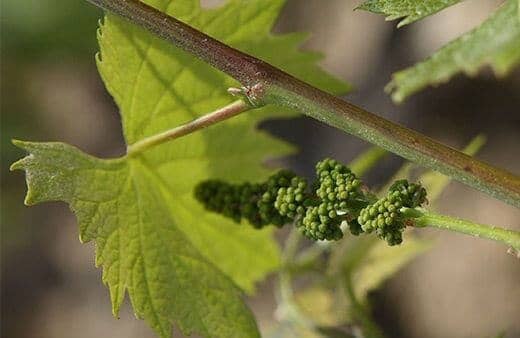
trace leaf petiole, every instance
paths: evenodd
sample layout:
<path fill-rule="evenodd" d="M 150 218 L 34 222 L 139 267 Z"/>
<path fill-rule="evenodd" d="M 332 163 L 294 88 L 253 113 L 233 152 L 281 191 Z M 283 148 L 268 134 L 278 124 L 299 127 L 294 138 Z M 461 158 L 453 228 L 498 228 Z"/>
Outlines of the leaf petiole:
<path fill-rule="evenodd" d="M 127 151 L 128 156 L 134 156 L 154 146 L 176 139 L 230 118 L 238 115 L 254 108 L 251 104 L 246 102 L 243 100 L 238 100 L 230 104 L 187 123 L 165 131 L 158 134 L 153 135 L 128 146 Z"/>

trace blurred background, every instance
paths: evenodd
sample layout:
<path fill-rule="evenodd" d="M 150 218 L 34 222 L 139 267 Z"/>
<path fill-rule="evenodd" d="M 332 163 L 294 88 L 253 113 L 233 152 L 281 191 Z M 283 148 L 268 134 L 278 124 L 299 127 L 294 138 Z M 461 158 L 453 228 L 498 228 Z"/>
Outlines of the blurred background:
<path fill-rule="evenodd" d="M 94 267 L 93 246 L 79 244 L 75 219 L 64 203 L 49 203 L 28 208 L 23 205 L 25 186 L 23 172 L 8 172 L 9 165 L 24 154 L 9 143 L 11 139 L 68 142 L 91 154 L 102 157 L 112 157 L 124 153 L 124 147 L 117 108 L 107 94 L 97 73 L 93 57 L 97 50 L 95 31 L 101 12 L 83 0 L 1 0 L 1 21 L 1 329 L 2 337 L 60 338 L 65 337 L 155 337 L 144 322 L 134 319 L 130 306 L 126 305 L 119 321 L 112 317 L 108 291 L 101 283 L 101 271 Z M 461 147 L 478 133 L 486 134 L 489 141 L 477 157 L 519 174 L 520 167 L 520 69 L 501 81 L 496 79 L 489 69 L 484 69 L 475 79 L 459 76 L 447 84 L 423 91 L 397 107 L 383 91 L 392 73 L 425 57 L 453 38 L 479 24 L 501 2 L 491 0 L 467 1 L 404 28 L 396 29 L 395 22 L 385 22 L 381 16 L 353 10 L 359 1 L 339 0 L 289 0 L 275 28 L 276 32 L 308 31 L 312 35 L 304 47 L 324 53 L 323 68 L 354 85 L 355 90 L 346 97 L 353 102 L 394 121 L 402 123 L 452 146 Z M 376 319 L 390 337 L 493 337 L 504 331 L 507 337 L 520 337 L 520 265 L 518 259 L 507 253 L 503 245 L 450 233 L 431 231 L 431 237 L 436 239 L 434 248 L 418 258 L 371 295 Z M 267 121 L 262 127 L 302 148 L 297 155 L 284 160 L 286 166 L 310 175 L 317 160 L 330 155 L 346 162 L 368 147 L 367 143 L 304 117 L 291 121 Z M 451 183 L 437 207 L 442 212 L 520 230 L 520 211 L 457 183 Z M 262 328 L 268 328 L 273 322 L 274 301 L 271 278 L 259 286 L 259 293 L 249 300 Z M 368 185 L 381 186 L 404 163 L 397 156 L 389 156 L 367 177 Z M 203 5 L 216 6 L 219 0 L 205 0 Z"/>

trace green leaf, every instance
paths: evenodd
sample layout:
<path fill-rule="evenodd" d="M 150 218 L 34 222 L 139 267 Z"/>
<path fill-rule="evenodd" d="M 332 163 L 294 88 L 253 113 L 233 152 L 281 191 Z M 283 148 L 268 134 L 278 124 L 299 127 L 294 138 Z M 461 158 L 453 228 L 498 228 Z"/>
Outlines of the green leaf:
<path fill-rule="evenodd" d="M 379 240 L 372 242 L 367 246 L 367 250 L 360 260 L 356 264 L 355 269 L 351 269 L 351 281 L 356 298 L 361 302 L 365 302 L 368 292 L 377 289 L 385 281 L 396 273 L 420 254 L 429 249 L 431 245 L 429 241 L 422 240 L 408 236 L 402 244 L 397 246 L 388 246 L 388 244 Z"/>
<path fill-rule="evenodd" d="M 460 72 L 473 76 L 485 65 L 490 65 L 498 76 L 504 76 L 514 68 L 520 61 L 520 13 L 518 0 L 507 0 L 500 8 L 478 27 L 446 45 L 427 59 L 411 67 L 395 73 L 391 82 L 386 89 L 392 93 L 392 97 L 395 102 L 401 102 L 406 98 L 429 85 L 436 85 L 448 81 L 451 77 Z"/>
<path fill-rule="evenodd" d="M 346 283 L 352 287 L 353 294 L 352 296 L 356 298 L 349 300 L 352 302 L 366 303 L 366 297 L 369 292 L 376 289 L 387 279 L 396 273 L 414 258 L 425 251 L 430 247 L 430 242 L 416 238 L 412 236 L 407 236 L 405 241 L 399 246 L 388 246 L 388 244 L 380 240 L 375 236 L 370 235 L 358 238 L 347 243 L 349 244 L 338 248 L 331 254 L 337 258 L 343 256 L 340 272 L 344 274 Z"/>
<path fill-rule="evenodd" d="M 345 239 L 331 250 L 327 272 L 329 280 L 337 283 L 336 293 L 333 298 L 336 303 L 334 307 L 343 309 L 341 313 L 343 317 L 339 319 L 347 323 L 353 323 L 359 326 L 365 337 L 383 337 L 382 333 L 371 317 L 367 296 L 369 292 L 378 288 L 386 280 L 395 274 L 407 264 L 430 247 L 430 243 L 408 235 L 405 240 L 400 246 L 390 246 L 373 235 Z"/>
<path fill-rule="evenodd" d="M 343 311 L 338 311 L 335 296 L 329 285 L 328 286 L 316 285 L 315 284 L 299 291 L 295 295 L 295 302 L 299 310 L 304 314 L 305 318 L 311 318 L 314 325 L 327 327 L 340 326 L 343 324 Z"/>
<path fill-rule="evenodd" d="M 184 334 L 196 333 L 208 337 L 257 337 L 258 333 L 253 317 L 241 300 L 242 295 L 237 286 L 251 292 L 255 283 L 279 265 L 279 251 L 270 230 L 257 231 L 249 227 L 237 225 L 218 215 L 205 212 L 192 196 L 192 190 L 196 183 L 211 177 L 238 181 L 263 179 L 270 173 L 260 164 L 268 157 L 281 156 L 294 151 L 292 147 L 256 129 L 256 124 L 267 116 L 289 116 L 295 113 L 264 108 L 238 117 L 208 129 L 156 147 L 139 156 L 107 160 L 93 158 L 73 147 L 59 143 L 15 143 L 31 154 L 13 165 L 13 169 L 25 169 L 29 188 L 26 202 L 30 204 L 58 200 L 67 202 L 78 217 L 81 241 L 96 241 L 96 263 L 103 268 L 103 281 L 109 286 L 114 312 L 116 316 L 127 291 L 137 315 L 145 320 L 162 337 L 170 337 L 172 324 L 178 325 Z M 234 99 L 227 94 L 226 87 L 239 85 L 233 80 L 182 51 L 122 19 L 108 14 L 98 34 L 101 49 L 98 59 L 98 67 L 105 83 L 120 109 L 125 140 L 130 145 L 142 139 L 185 122 L 229 103 Z M 298 47 L 305 39 L 303 34 L 273 36 L 270 31 L 284 0 L 232 0 L 217 9 L 202 9 L 198 0 L 155 0 L 146 2 L 186 22 L 235 47 L 265 59 L 301 78 L 334 93 L 345 92 L 348 87 L 321 70 L 315 63 L 321 58 L 318 54 L 298 51 Z"/>
<path fill-rule="evenodd" d="M 349 163 L 348 166 L 352 172 L 356 174 L 358 177 L 362 177 L 364 175 L 370 170 L 376 166 L 388 153 L 387 151 L 381 148 L 377 147 L 372 147 L 362 153 Z"/>
<path fill-rule="evenodd" d="M 2 39 L 4 63 L 9 57 L 16 61 L 19 68 L 22 61 L 33 64 L 35 59 L 55 58 L 56 55 L 74 57 L 74 60 L 90 58 L 96 47 L 95 35 L 91 34 L 92 28 L 96 23 L 101 11 L 84 1 L 40 0 L 29 0 L 25 1 L 11 0 L 2 0 Z"/>
<path fill-rule="evenodd" d="M 112 301 L 117 312 L 127 289 L 137 317 L 146 319 L 161 337 L 171 337 L 171 324 L 176 321 L 183 332 L 189 334 L 195 331 L 207 337 L 256 337 L 256 325 L 251 313 L 241 301 L 241 291 L 199 252 L 180 227 L 175 226 L 176 220 L 170 209 L 166 187 L 158 182 L 159 178 L 139 160 L 102 160 L 91 157 L 68 145 L 61 143 L 40 143 L 16 142 L 16 145 L 28 151 L 30 155 L 14 164 L 11 168 L 26 170 L 29 190 L 26 199 L 28 205 L 46 201 L 66 201 L 77 216 L 80 228 L 80 241 L 85 242 L 96 240 L 96 264 L 104 266 L 103 281 L 109 285 Z"/>
<path fill-rule="evenodd" d="M 402 19 L 396 27 L 400 27 L 412 23 L 425 17 L 436 13 L 461 1 L 462 0 L 428 0 L 424 1 L 420 0 L 368 0 L 356 8 L 379 14 L 385 15 L 387 21 Z"/>

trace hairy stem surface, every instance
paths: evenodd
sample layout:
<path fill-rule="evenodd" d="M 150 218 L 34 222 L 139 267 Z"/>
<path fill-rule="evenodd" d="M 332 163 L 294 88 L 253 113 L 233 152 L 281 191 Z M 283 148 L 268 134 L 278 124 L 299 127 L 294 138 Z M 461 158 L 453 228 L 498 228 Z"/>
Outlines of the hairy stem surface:
<path fill-rule="evenodd" d="M 250 88 L 254 87 L 263 89 L 255 94 L 254 101 L 266 104 L 276 104 L 292 108 L 323 122 L 354 135 L 428 168 L 433 169 L 517 207 L 520 207 L 520 177 L 504 170 L 479 161 L 454 149 L 439 143 L 421 134 L 385 119 L 309 85 L 262 61 L 228 46 L 166 14 L 137 0 L 86 0 L 96 5 L 121 16 L 145 28 L 238 80 L 246 87 Z"/>

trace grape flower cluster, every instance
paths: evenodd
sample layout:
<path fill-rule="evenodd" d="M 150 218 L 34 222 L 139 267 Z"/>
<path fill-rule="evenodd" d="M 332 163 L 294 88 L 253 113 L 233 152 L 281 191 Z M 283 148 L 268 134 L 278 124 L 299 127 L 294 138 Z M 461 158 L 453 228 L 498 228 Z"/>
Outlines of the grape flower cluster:
<path fill-rule="evenodd" d="M 372 204 L 361 210 L 358 218 L 358 222 L 361 226 L 362 231 L 369 233 L 375 231 L 381 238 L 386 240 L 391 245 L 396 245 L 402 243 L 402 233 L 405 227 L 405 223 L 406 219 L 402 216 L 401 208 L 415 208 L 421 206 L 426 200 L 426 191 L 420 184 L 410 183 L 406 180 L 398 180 L 390 187 L 388 195 Z"/>
<path fill-rule="evenodd" d="M 208 180 L 200 183 L 195 190 L 195 197 L 208 210 L 219 213 L 240 223 L 244 219 L 257 229 L 270 224 L 280 227 L 291 222 L 307 237 L 313 240 L 340 240 L 343 236 L 343 229 L 348 229 L 354 235 L 373 232 L 393 246 L 402 243 L 402 233 L 409 219 L 402 211 L 406 208 L 417 208 L 426 202 L 426 191 L 421 185 L 403 180 L 396 181 L 389 189 L 387 196 L 377 200 L 349 168 L 333 159 L 324 159 L 316 164 L 316 173 L 317 179 L 312 186 L 308 184 L 307 180 L 287 170 L 282 170 L 269 177 L 266 182 L 233 184 L 219 180 Z"/>
<path fill-rule="evenodd" d="M 343 233 L 340 227 L 342 223 L 351 212 L 358 207 L 360 202 L 365 204 L 365 197 L 361 189 L 362 182 L 345 166 L 332 159 L 326 159 L 317 163 L 316 168 L 316 174 L 318 178 L 317 184 L 317 188 L 315 192 L 317 204 L 307 207 L 305 215 L 301 221 L 296 223 L 296 225 L 304 235 L 311 239 L 318 240 L 338 240 L 343 237 Z M 357 229 L 352 229 L 351 232 L 358 234 Z"/>
<path fill-rule="evenodd" d="M 206 209 L 223 215 L 234 220 L 237 223 L 245 218 L 254 228 L 261 228 L 270 224 L 280 227 L 291 221 L 291 218 L 282 214 L 276 209 L 274 205 L 280 189 L 291 186 L 291 180 L 297 176 L 288 170 L 281 170 L 270 177 L 266 182 L 253 184 L 249 183 L 234 184 L 219 180 L 209 180 L 199 183 L 195 189 L 195 198 L 204 205 Z"/>

